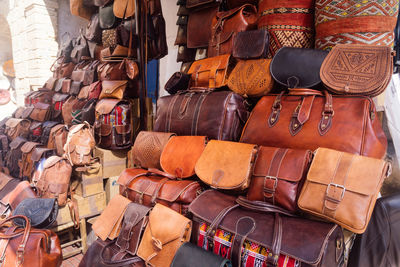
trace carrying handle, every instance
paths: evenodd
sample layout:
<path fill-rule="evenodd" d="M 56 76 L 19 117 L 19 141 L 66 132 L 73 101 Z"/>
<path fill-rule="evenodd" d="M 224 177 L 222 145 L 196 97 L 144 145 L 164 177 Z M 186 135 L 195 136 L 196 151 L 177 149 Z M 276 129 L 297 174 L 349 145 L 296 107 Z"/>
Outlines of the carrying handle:
<path fill-rule="evenodd" d="M 305 88 L 290 88 L 289 91 L 288 95 L 306 96 L 315 95 L 320 96 L 324 96 L 323 92 L 322 92 L 318 90 L 311 89 Z"/>
<path fill-rule="evenodd" d="M 241 207 L 249 210 L 266 213 L 267 212 L 277 213 L 292 217 L 296 217 L 298 216 L 284 209 L 262 201 L 251 201 L 242 196 L 240 196 L 236 199 L 236 203 Z"/>

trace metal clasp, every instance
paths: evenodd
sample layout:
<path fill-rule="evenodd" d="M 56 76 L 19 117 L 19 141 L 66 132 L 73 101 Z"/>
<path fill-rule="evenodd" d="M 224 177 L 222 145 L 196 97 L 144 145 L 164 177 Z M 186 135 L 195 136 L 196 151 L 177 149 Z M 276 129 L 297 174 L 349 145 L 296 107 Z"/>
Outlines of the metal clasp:
<path fill-rule="evenodd" d="M 326 191 L 326 195 L 330 198 L 328 199 L 339 202 L 344 198 L 344 194 L 346 190 L 346 188 L 342 185 L 337 184 L 333 183 L 329 183 L 331 184 L 328 184 Z M 330 186 L 335 186 L 333 187 L 342 189 L 342 191 L 341 196 L 339 200 L 333 199 L 333 198 L 328 196 L 330 188 L 332 187 Z"/>
<path fill-rule="evenodd" d="M 274 180 L 274 184 L 272 189 L 268 188 L 265 187 L 265 182 L 264 185 L 264 192 L 269 193 L 267 194 L 272 194 L 272 195 L 274 194 L 277 187 L 278 180 L 277 177 L 268 175 L 263 179 L 267 179 Z"/>

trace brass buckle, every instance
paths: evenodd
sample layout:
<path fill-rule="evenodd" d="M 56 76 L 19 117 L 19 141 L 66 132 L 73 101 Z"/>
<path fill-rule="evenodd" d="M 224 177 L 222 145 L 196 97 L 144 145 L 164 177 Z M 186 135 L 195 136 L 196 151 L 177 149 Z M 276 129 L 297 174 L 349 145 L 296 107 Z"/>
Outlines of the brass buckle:
<path fill-rule="evenodd" d="M 277 187 L 277 183 L 278 181 L 277 177 L 268 175 L 263 178 L 266 179 L 274 180 L 274 184 L 272 189 L 266 188 L 264 186 L 264 192 L 271 194 L 274 194 Z"/>
<path fill-rule="evenodd" d="M 329 183 L 331 184 L 328 184 L 326 191 L 326 196 L 330 198 L 328 199 L 339 202 L 344 198 L 344 194 L 346 190 L 346 188 L 342 185 L 337 184 L 333 183 Z M 333 187 L 342 189 L 342 191 L 341 196 L 339 200 L 333 199 L 333 198 L 329 196 L 329 191 L 331 187 L 332 185 Z"/>

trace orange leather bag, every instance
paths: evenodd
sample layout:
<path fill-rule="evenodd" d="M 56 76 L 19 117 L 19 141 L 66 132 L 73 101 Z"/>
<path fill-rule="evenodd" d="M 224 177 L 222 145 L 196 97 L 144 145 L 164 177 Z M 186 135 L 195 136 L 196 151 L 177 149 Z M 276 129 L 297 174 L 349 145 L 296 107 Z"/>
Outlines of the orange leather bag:
<path fill-rule="evenodd" d="M 135 1 L 127 0 L 114 0 L 113 6 L 113 10 L 114 14 L 117 18 L 127 18 L 133 16 L 135 13 Z"/>
<path fill-rule="evenodd" d="M 390 174 L 390 164 L 386 161 L 333 150 L 324 148 L 318 148 L 316 152 L 298 201 L 299 208 L 314 215 L 336 223 L 353 232 L 359 234 L 363 233 L 368 225 L 380 189 L 384 179 Z"/>

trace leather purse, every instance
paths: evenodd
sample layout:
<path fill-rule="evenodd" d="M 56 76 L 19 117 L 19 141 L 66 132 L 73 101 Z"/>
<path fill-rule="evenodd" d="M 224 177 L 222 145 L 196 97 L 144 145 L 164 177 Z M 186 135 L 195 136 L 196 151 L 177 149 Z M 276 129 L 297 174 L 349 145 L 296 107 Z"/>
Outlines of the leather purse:
<path fill-rule="evenodd" d="M 195 167 L 196 163 L 199 159 L 202 154 L 208 141 L 206 136 L 172 136 L 167 143 L 162 151 L 160 159 L 160 164 L 162 168 L 165 172 L 178 178 L 179 179 L 192 177 L 195 173 Z"/>
<path fill-rule="evenodd" d="M 195 166 L 196 175 L 206 184 L 215 189 L 236 190 L 243 190 L 249 188 L 251 176 L 254 166 L 255 159 L 258 149 L 256 145 L 214 140 L 210 140 L 197 162 Z"/>
<path fill-rule="evenodd" d="M 115 80 L 111 81 L 102 81 L 102 90 L 100 94 L 99 99 L 110 98 L 121 100 L 124 99 L 125 93 L 127 89 L 128 84 L 128 80 Z"/>
<path fill-rule="evenodd" d="M 43 122 L 49 120 L 51 117 L 51 104 L 42 103 L 38 102 L 40 103 L 33 104 L 33 108 L 29 116 L 30 119 L 37 121 Z"/>
<path fill-rule="evenodd" d="M 82 33 L 82 31 L 80 35 L 77 39 L 76 42 L 76 43 L 71 53 L 71 59 L 73 63 L 77 64 L 86 57 L 90 57 L 88 42 Z M 72 3 L 74 0 L 70 2 Z"/>
<path fill-rule="evenodd" d="M 191 220 L 172 210 L 160 204 L 156 204 L 150 213 L 148 223 L 145 230 L 137 251 L 137 255 L 145 261 L 146 265 L 161 266 L 169 266 L 171 263 L 176 252 L 182 244 L 189 241 L 190 239 L 192 224 Z M 168 218 L 168 220 L 162 219 L 160 218 Z"/>
<path fill-rule="evenodd" d="M 58 204 L 56 198 L 48 198 L 44 199 L 38 198 L 28 198 L 22 201 L 16 208 L 13 213 L 14 216 L 18 215 L 22 215 L 28 218 L 31 223 L 32 227 L 39 229 L 45 229 L 50 227 L 56 220 L 58 213 Z M 25 227 L 25 221 L 17 218 L 13 222 L 18 226 Z"/>
<path fill-rule="evenodd" d="M 101 80 L 96 82 L 91 84 L 89 87 L 88 99 L 98 99 L 100 95 L 102 88 Z"/>
<path fill-rule="evenodd" d="M 187 30 L 187 48 L 207 48 L 209 44 L 209 40 L 211 39 L 212 35 L 211 27 L 213 18 L 214 18 L 218 10 L 218 5 L 214 5 L 209 8 L 203 8 L 195 11 L 191 11 L 188 19 Z M 186 7 L 190 8 L 191 5 L 186 4 Z M 197 29 L 203 29 L 200 31 Z M 214 0 L 211 1 L 214 2 Z"/>
<path fill-rule="evenodd" d="M 264 201 L 281 207 L 291 212 L 297 211 L 297 200 L 299 195 L 312 159 L 312 152 L 309 150 L 285 149 L 281 148 L 265 147 L 261 146 L 257 155 L 252 173 L 251 181 L 249 189 L 247 193 L 247 198 L 252 201 Z"/>
<path fill-rule="evenodd" d="M 52 108 L 53 106 L 52 118 L 50 119 L 57 121 L 61 121 L 62 117 L 62 111 L 64 107 L 65 102 L 69 100 L 68 99 L 70 96 L 67 94 L 60 94 L 56 93 L 53 97 Z"/>
<path fill-rule="evenodd" d="M 229 76 L 227 86 L 234 92 L 245 97 L 259 97 L 265 95 L 271 91 L 274 85 L 274 81 L 270 73 L 269 68 L 271 63 L 271 59 L 256 59 L 252 60 L 239 60 Z"/>
<path fill-rule="evenodd" d="M 232 54 L 235 58 L 244 60 L 251 59 L 266 58 L 268 53 L 269 45 L 269 35 L 267 30 L 259 29 L 261 30 L 253 30 L 237 32 L 233 34 L 233 43 Z"/>
<path fill-rule="evenodd" d="M 19 137 L 27 138 L 29 134 L 30 121 L 26 119 L 23 119 L 9 118 L 5 124 L 6 125 L 5 132 L 9 139 L 11 141 Z"/>
<path fill-rule="evenodd" d="M 135 140 L 134 144 L 132 148 L 128 153 L 128 160 L 127 167 L 130 168 L 136 167 L 143 168 L 150 168 L 161 169 L 160 160 L 161 154 L 164 148 L 168 141 L 172 137 L 177 135 L 173 133 L 152 132 L 148 131 L 140 131 Z"/>
<path fill-rule="evenodd" d="M 43 133 L 43 123 L 38 121 L 33 121 L 30 126 L 29 129 L 29 134 L 28 139 L 31 141 L 36 142 L 40 142 L 41 137 Z"/>
<path fill-rule="evenodd" d="M 81 123 L 83 124 L 74 125 L 70 128 L 68 134 L 67 139 L 64 146 L 64 156 L 68 159 L 72 166 L 79 166 L 90 165 L 92 157 L 92 152 L 95 146 L 95 141 L 93 135 L 93 128 L 87 123 Z"/>
<path fill-rule="evenodd" d="M 67 203 L 67 198 L 69 190 L 69 187 L 72 170 L 71 166 L 67 160 L 57 156 L 51 156 L 44 162 L 43 171 L 37 182 L 36 180 L 36 187 L 38 190 L 39 197 L 44 198 L 56 198 L 59 206 L 64 207 Z"/>
<path fill-rule="evenodd" d="M 360 234 L 364 232 L 368 225 L 379 191 L 384 179 L 391 173 L 391 167 L 389 163 L 383 160 L 365 157 L 353 154 L 322 148 L 318 148 L 316 152 L 298 201 L 299 208 L 307 212 L 327 220 L 334 222 L 351 231 Z"/>
<path fill-rule="evenodd" d="M 278 50 L 272 60 L 270 68 L 271 74 L 276 82 L 288 88 L 311 88 L 316 86 L 322 82 L 319 74 L 322 63 L 328 54 L 327 51 L 312 49 L 287 47 L 283 47 Z"/>
<path fill-rule="evenodd" d="M 60 63 L 54 62 L 57 63 L 57 66 L 54 66 L 54 63 L 50 70 L 53 71 L 53 77 L 59 79 L 64 78 L 68 79 L 70 78 L 75 67 L 75 63 L 71 62 L 65 62 L 65 60 L 63 57 L 62 60 Z"/>
<path fill-rule="evenodd" d="M 227 54 L 219 56 L 196 61 L 192 64 L 188 72 L 191 76 L 190 87 L 201 87 L 216 88 L 224 86 L 227 84 L 228 77 L 230 74 L 234 66 L 233 61 L 230 55 Z"/>
<path fill-rule="evenodd" d="M 60 123 L 56 121 L 47 121 L 42 124 L 42 133 L 40 139 L 40 143 L 44 145 L 45 146 L 47 146 L 49 140 L 51 129 Z"/>
<path fill-rule="evenodd" d="M 100 62 L 97 60 L 85 60 L 87 61 L 82 61 L 78 64 L 76 65 L 74 70 L 72 73 L 71 79 L 75 82 L 79 82 L 83 85 L 89 85 L 94 82 L 97 81 L 97 66 Z"/>
<path fill-rule="evenodd" d="M 193 215 L 193 226 L 192 241 L 201 247 L 231 260 L 233 266 L 274 266 L 283 267 L 288 265 L 295 266 L 342 266 L 344 259 L 344 239 L 342 229 L 334 224 L 294 217 L 290 214 L 267 203 L 255 203 L 240 199 L 235 201 L 236 197 L 224 194 L 215 190 L 204 191 L 188 208 Z"/>
<path fill-rule="evenodd" d="M 6 155 L 6 166 L 9 170 L 9 174 L 13 177 L 19 177 L 20 172 L 19 161 L 20 160 L 22 155 L 22 151 L 20 149 L 22 145 L 26 142 L 27 142 L 27 139 L 21 136 L 17 136 L 15 139 L 10 142 L 9 146 L 9 150 Z"/>
<path fill-rule="evenodd" d="M 31 223 L 27 217 L 21 215 L 17 215 L 8 218 L 0 223 L 0 242 L 4 244 L 1 248 L 0 253 L 3 259 L 3 266 L 35 266 L 40 267 L 61 266 L 62 260 L 62 254 L 60 242 L 58 236 L 52 231 L 45 229 L 37 229 L 31 228 Z M 16 219 L 20 219 L 25 222 L 25 226 L 21 227 L 10 225 L 7 223 Z"/>
<path fill-rule="evenodd" d="M 135 2 L 127 0 L 114 0 L 113 6 L 113 10 L 114 14 L 117 18 L 128 18 L 134 16 L 136 7 Z"/>
<path fill-rule="evenodd" d="M 91 86 L 86 85 L 88 86 L 83 86 L 80 91 L 78 95 L 77 96 L 78 99 L 83 100 L 87 100 L 88 98 L 90 87 Z"/>
<path fill-rule="evenodd" d="M 62 84 L 62 88 L 61 90 L 63 94 L 69 94 L 71 86 L 71 84 L 72 80 L 70 79 L 66 79 L 64 80 L 63 80 Z"/>
<path fill-rule="evenodd" d="M 244 103 L 244 98 L 232 92 L 224 91 L 197 90 L 178 93 L 172 96 L 159 97 L 157 104 L 157 110 L 154 131 L 165 132 L 173 132 L 179 135 L 197 135 L 206 136 L 210 139 L 214 139 L 232 141 L 237 141 L 248 118 L 248 113 Z M 206 110 L 209 112 L 200 112 L 200 110 Z"/>
<path fill-rule="evenodd" d="M 348 94 L 374 96 L 381 94 L 387 87 L 390 81 L 393 70 L 393 60 L 392 51 L 389 46 L 379 46 L 360 44 L 339 44 L 334 46 L 322 64 L 320 74 L 322 80 L 326 88 L 333 93 L 342 94 Z"/>
<path fill-rule="evenodd" d="M 374 104 L 369 97 L 361 96 L 333 96 L 326 92 L 324 94 L 318 91 L 307 89 L 294 89 L 288 94 L 270 95 L 262 97 L 253 110 L 242 134 L 241 142 L 250 143 L 266 146 L 285 147 L 314 150 L 320 147 L 324 147 L 376 158 L 383 158 L 386 152 L 387 141 L 376 113 Z"/>
<path fill-rule="evenodd" d="M 99 24 L 101 29 L 113 29 L 120 20 L 117 18 L 115 16 L 113 12 L 113 3 L 112 3 L 99 7 Z M 103 33 L 104 35 L 104 30 Z"/>
<path fill-rule="evenodd" d="M 229 260 L 222 257 L 214 254 L 203 249 L 191 243 L 187 242 L 182 245 L 178 250 L 175 255 L 171 264 L 171 267 L 184 267 L 188 266 L 195 267 L 201 267 L 205 266 L 212 267 L 232 267 L 232 263 Z"/>
<path fill-rule="evenodd" d="M 95 8 L 86 6 L 83 4 L 84 0 L 71 0 L 70 3 L 70 10 L 72 15 L 78 16 L 87 20 L 91 20 L 90 19 L 93 13 L 95 13 Z"/>
<path fill-rule="evenodd" d="M 43 87 L 45 89 L 49 90 L 53 90 L 57 81 L 57 79 L 52 77 L 50 77 L 46 82 Z"/>
<path fill-rule="evenodd" d="M 243 6 L 227 11 L 217 12 L 211 23 L 211 38 L 209 42 L 208 49 L 208 57 L 213 57 L 225 54 L 231 54 L 233 46 L 233 36 L 235 32 L 247 31 L 257 28 L 257 19 L 258 19 L 256 6 L 249 4 L 244 4 Z"/>
<path fill-rule="evenodd" d="M 190 180 L 180 180 L 172 179 L 173 177 L 165 173 L 152 169 L 149 171 L 142 169 L 133 168 L 131 169 L 125 169 L 118 178 L 117 182 L 120 186 L 119 189 L 119 193 L 136 203 L 151 207 L 158 203 L 162 204 L 186 216 L 188 206 L 197 196 L 201 191 L 201 187 L 198 182 Z"/>
<path fill-rule="evenodd" d="M 86 39 L 89 41 L 96 42 L 94 43 L 101 44 L 102 40 L 102 30 L 100 26 L 99 19 L 99 15 L 100 14 L 96 13 L 92 15 L 90 20 L 86 28 L 85 35 Z"/>
<path fill-rule="evenodd" d="M 98 77 L 100 81 L 111 80 L 128 80 L 129 63 L 127 63 L 126 59 L 124 62 L 124 60 L 120 62 L 104 62 L 98 65 L 97 69 L 98 73 Z M 137 73 L 135 74 L 137 75 L 133 74 L 131 79 L 134 79 L 138 74 L 138 69 L 137 65 L 134 61 L 132 64 L 134 69 L 136 69 L 132 71 Z"/>
<path fill-rule="evenodd" d="M 187 74 L 180 72 L 175 72 L 166 83 L 164 88 L 168 93 L 172 95 L 178 92 L 178 91 L 187 90 L 189 86 L 190 78 L 191 76 Z"/>
<path fill-rule="evenodd" d="M 61 35 L 59 49 L 57 54 L 57 58 L 63 58 L 63 61 L 66 62 L 70 62 L 71 60 L 71 52 L 75 43 L 76 40 L 73 38 L 71 38 L 70 34 L 67 32 L 63 32 L 65 33 Z"/>
<path fill-rule="evenodd" d="M 21 153 L 21 157 L 18 164 L 19 164 L 20 172 L 18 177 L 22 180 L 31 180 L 31 177 L 34 170 L 34 163 L 32 159 L 32 154 L 34 150 L 35 147 L 40 146 L 41 146 L 41 144 L 36 142 L 26 142 L 20 147 Z"/>
<path fill-rule="evenodd" d="M 86 102 L 81 111 L 81 121 L 84 122 L 86 121 L 87 122 L 91 125 L 93 125 L 95 121 L 95 108 L 97 103 L 97 99 L 92 98 Z"/>

